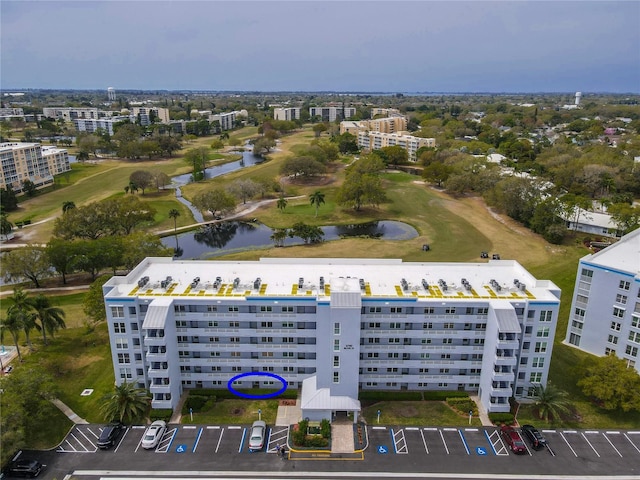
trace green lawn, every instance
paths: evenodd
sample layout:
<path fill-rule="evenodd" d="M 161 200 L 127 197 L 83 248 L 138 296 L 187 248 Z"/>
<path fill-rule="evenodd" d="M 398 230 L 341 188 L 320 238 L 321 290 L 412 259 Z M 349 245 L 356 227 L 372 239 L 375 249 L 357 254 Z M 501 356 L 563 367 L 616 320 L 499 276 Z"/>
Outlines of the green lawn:
<path fill-rule="evenodd" d="M 397 401 L 393 402 L 379 402 L 363 408 L 362 415 L 368 424 L 377 424 L 377 411 L 380 410 L 380 423 L 385 425 L 432 426 L 453 426 L 468 425 L 468 415 L 462 416 L 449 407 L 445 402 L 433 401 Z M 480 426 L 481 423 L 478 417 L 472 417 L 472 426 Z"/>
<path fill-rule="evenodd" d="M 269 424 L 275 424 L 277 414 L 278 400 L 256 400 L 234 399 L 224 399 L 214 403 L 210 409 L 201 412 L 193 413 L 193 422 L 189 413 L 182 415 L 182 423 L 187 424 L 208 424 L 213 425 L 236 424 L 249 424 L 258 419 L 258 410 L 261 410 L 261 418 Z"/>

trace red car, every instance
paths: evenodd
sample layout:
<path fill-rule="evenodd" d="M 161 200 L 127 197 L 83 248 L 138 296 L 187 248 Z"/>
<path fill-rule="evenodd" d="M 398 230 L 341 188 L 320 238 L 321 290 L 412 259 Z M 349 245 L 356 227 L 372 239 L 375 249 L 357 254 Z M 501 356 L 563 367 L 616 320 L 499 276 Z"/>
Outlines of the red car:
<path fill-rule="evenodd" d="M 527 452 L 527 450 L 523 440 L 519 433 L 513 428 L 509 426 L 503 425 L 501 428 L 501 433 L 502 437 L 513 453 L 519 454 L 523 454 Z"/>

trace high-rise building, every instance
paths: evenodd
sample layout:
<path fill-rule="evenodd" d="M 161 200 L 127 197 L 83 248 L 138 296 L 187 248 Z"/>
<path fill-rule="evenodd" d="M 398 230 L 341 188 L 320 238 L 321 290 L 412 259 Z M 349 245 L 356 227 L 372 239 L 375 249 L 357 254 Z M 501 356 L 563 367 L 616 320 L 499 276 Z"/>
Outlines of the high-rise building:
<path fill-rule="evenodd" d="M 585 256 L 579 262 L 565 343 L 595 355 L 603 355 L 614 354 L 626 360 L 628 364 L 640 372 L 640 362 L 637 361 L 640 348 L 640 228 L 622 237 L 618 242 L 596 253 Z"/>
<path fill-rule="evenodd" d="M 287 108 L 276 107 L 274 110 L 274 119 L 277 120 L 291 121 L 293 120 L 300 119 L 300 108 L 296 107 L 291 107 Z"/>
<path fill-rule="evenodd" d="M 54 175 L 70 170 L 67 150 L 54 147 L 43 147 L 37 143 L 6 142 L 0 144 L 0 188 L 6 189 L 10 187 L 14 192 L 21 192 L 23 188 L 23 181 L 30 180 L 38 189 L 54 182 Z"/>
<path fill-rule="evenodd" d="M 274 377 L 254 375 L 263 371 L 283 378 L 293 390 L 302 387 L 302 415 L 313 420 L 330 417 L 337 411 L 351 411 L 357 418 L 359 390 L 459 390 L 477 393 L 488 412 L 509 412 L 509 398 L 525 399 L 537 384 L 546 384 L 560 302 L 560 290 L 550 281 L 536 279 L 515 261 L 491 261 L 487 263 L 407 263 L 400 260 L 267 258 L 256 261 L 185 261 L 168 258 L 147 258 L 126 276 L 113 276 L 103 288 L 116 384 L 128 381 L 151 390 L 153 408 L 175 408 L 185 389 L 216 388 L 273 388 Z"/>
<path fill-rule="evenodd" d="M 356 109 L 352 107 L 325 106 L 327 107 L 309 107 L 309 113 L 311 118 L 317 117 L 324 122 L 333 122 L 337 120 L 342 120 L 350 118 L 356 114 Z"/>
<path fill-rule="evenodd" d="M 387 133 L 372 131 L 358 131 L 358 146 L 365 150 L 371 151 L 390 146 L 399 146 L 407 150 L 409 161 L 417 161 L 417 150 L 422 147 L 435 147 L 436 143 L 435 138 L 430 138 L 416 137 L 411 135 L 399 133 Z"/>

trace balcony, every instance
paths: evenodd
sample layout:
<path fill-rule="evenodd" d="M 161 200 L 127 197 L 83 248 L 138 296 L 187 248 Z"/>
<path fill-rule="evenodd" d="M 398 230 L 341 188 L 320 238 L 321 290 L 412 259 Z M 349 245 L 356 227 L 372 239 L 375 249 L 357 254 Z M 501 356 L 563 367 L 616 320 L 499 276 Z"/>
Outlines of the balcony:
<path fill-rule="evenodd" d="M 159 346 L 166 346 L 167 344 L 166 338 L 163 336 L 157 336 L 159 335 L 154 336 L 146 335 L 144 338 L 144 345 L 148 347 Z"/>

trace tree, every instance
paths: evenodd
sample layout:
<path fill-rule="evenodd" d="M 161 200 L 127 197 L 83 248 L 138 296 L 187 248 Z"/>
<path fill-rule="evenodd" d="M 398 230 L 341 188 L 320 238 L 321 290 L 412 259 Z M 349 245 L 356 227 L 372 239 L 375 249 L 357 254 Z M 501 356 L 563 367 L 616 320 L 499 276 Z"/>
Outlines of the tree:
<path fill-rule="evenodd" d="M 270 237 L 276 247 L 280 247 L 284 246 L 284 242 L 286 239 L 288 235 L 288 230 L 286 229 L 275 229 Z"/>
<path fill-rule="evenodd" d="M 246 204 L 247 199 L 252 197 L 259 193 L 262 189 L 262 186 L 250 179 L 239 179 L 232 182 L 227 188 L 230 193 L 243 201 L 243 204 Z"/>
<path fill-rule="evenodd" d="M 613 411 L 622 409 L 625 413 L 632 410 L 640 411 L 640 376 L 634 368 L 628 365 L 628 360 L 618 358 L 613 354 L 591 360 L 591 364 L 584 369 L 584 377 L 577 384 L 582 390 L 584 394 L 594 399 L 602 409 Z"/>
<path fill-rule="evenodd" d="M 326 172 L 326 167 L 318 161 L 310 157 L 305 156 L 301 157 L 289 158 L 283 162 L 280 171 L 281 175 L 298 177 L 309 178 L 322 174 Z"/>
<path fill-rule="evenodd" d="M 307 225 L 302 222 L 296 222 L 288 232 L 288 234 L 291 238 L 295 237 L 299 237 L 303 240 L 305 244 L 313 243 L 317 243 L 321 241 L 324 233 L 320 227 Z"/>
<path fill-rule="evenodd" d="M 228 142 L 230 146 L 235 147 L 236 147 L 242 144 L 242 142 L 239 138 L 235 137 L 231 137 Z"/>
<path fill-rule="evenodd" d="M 63 214 L 72 209 L 76 208 L 76 206 L 75 202 L 71 201 L 64 201 L 62 205 L 62 210 Z"/>
<path fill-rule="evenodd" d="M 337 195 L 337 200 L 340 205 L 346 205 L 351 206 L 358 212 L 363 205 L 371 205 L 375 206 L 384 201 L 386 197 L 382 185 L 380 178 L 375 174 L 362 174 L 356 171 L 351 171 L 346 177 Z"/>
<path fill-rule="evenodd" d="M 455 169 L 451 166 L 440 162 L 433 162 L 426 166 L 423 170 L 422 176 L 425 180 L 436 183 L 438 187 L 441 187 L 443 182 L 446 182 Z"/>
<path fill-rule="evenodd" d="M 106 320 L 106 315 L 104 299 L 104 294 L 102 288 L 104 284 L 110 279 L 110 275 L 103 275 L 91 283 L 88 293 L 85 296 L 83 300 L 83 312 L 93 320 L 93 324 L 88 326 L 91 328 L 96 324 Z"/>
<path fill-rule="evenodd" d="M 266 137 L 262 137 L 254 142 L 253 149 L 253 154 L 260 157 L 270 152 L 271 149 L 275 147 L 276 143 L 275 140 Z"/>
<path fill-rule="evenodd" d="M 159 191 L 162 187 L 163 190 L 165 186 L 170 184 L 171 180 L 169 176 L 165 173 L 161 171 L 158 171 L 153 173 L 153 177 L 156 185 L 156 189 Z"/>
<path fill-rule="evenodd" d="M 219 188 L 208 191 L 198 194 L 193 200 L 193 204 L 202 211 L 209 211 L 215 218 L 216 212 L 220 211 L 223 214 L 234 210 L 236 206 L 236 201 L 234 197 L 223 189 Z"/>
<path fill-rule="evenodd" d="M 41 294 L 33 298 L 33 307 L 35 311 L 36 320 L 40 322 L 40 327 L 43 337 L 44 346 L 48 344 L 46 333 L 48 332 L 53 337 L 56 331 L 61 328 L 66 328 L 65 320 L 65 312 L 61 308 L 53 306 L 49 298 Z"/>
<path fill-rule="evenodd" d="M 145 189 L 152 185 L 154 178 L 152 172 L 141 170 L 132 172 L 129 178 L 131 184 L 135 184 L 138 188 L 142 190 L 142 195 L 144 195 Z"/>
<path fill-rule="evenodd" d="M 6 188 L 0 188 L 0 212 L 7 212 L 12 211 L 16 209 L 18 205 L 17 197 L 10 184 L 7 184 Z"/>
<path fill-rule="evenodd" d="M 74 262 L 77 254 L 76 246 L 73 241 L 52 237 L 46 246 L 46 252 L 49 263 L 62 278 L 63 284 L 66 284 L 66 275 L 73 272 L 75 268 Z"/>
<path fill-rule="evenodd" d="M 193 167 L 192 175 L 194 182 L 205 178 L 205 170 L 207 165 L 209 153 L 207 147 L 201 147 L 188 150 L 185 154 L 184 159 L 187 163 Z"/>
<path fill-rule="evenodd" d="M 359 149 L 357 141 L 357 137 L 352 134 L 346 132 L 337 136 L 335 140 L 338 146 L 340 153 L 347 154 L 353 154 L 358 153 Z"/>
<path fill-rule="evenodd" d="M 622 203 L 616 203 L 609 207 L 608 211 L 611 215 L 612 220 L 616 223 L 621 233 L 626 234 L 634 230 L 640 226 L 640 207 Z"/>
<path fill-rule="evenodd" d="M 313 128 L 314 134 L 316 138 L 320 137 L 322 132 L 324 132 L 327 130 L 327 126 L 323 123 L 318 123 L 313 126 Z"/>
<path fill-rule="evenodd" d="M 318 210 L 320 205 L 325 203 L 325 201 L 324 197 L 325 197 L 324 193 L 320 192 L 321 191 L 317 191 L 315 192 L 309 196 L 311 205 L 315 205 L 315 216 L 316 218 L 318 214 Z"/>
<path fill-rule="evenodd" d="M 100 409 L 106 421 L 112 421 L 117 420 L 124 423 L 130 423 L 142 419 L 147 413 L 150 406 L 151 398 L 149 394 L 145 389 L 137 388 L 134 383 L 124 382 L 120 385 L 115 387 L 111 393 L 106 394 L 103 398 L 104 403 Z"/>
<path fill-rule="evenodd" d="M 0 235 L 8 236 L 12 231 L 13 229 L 13 224 L 8 220 L 6 215 L 2 214 L 0 216 Z"/>
<path fill-rule="evenodd" d="M 567 413 L 569 410 L 568 394 L 565 392 L 558 389 L 554 385 L 549 382 L 546 387 L 541 384 L 534 385 L 534 392 L 533 396 L 540 420 L 541 418 L 548 422 L 550 418 L 558 420 L 563 413 Z"/>
<path fill-rule="evenodd" d="M 281 210 L 282 211 L 284 211 L 287 205 L 287 199 L 283 196 L 285 195 L 281 195 L 277 201 L 277 208 Z"/>
<path fill-rule="evenodd" d="M 210 146 L 212 150 L 219 150 L 223 148 L 224 148 L 224 142 L 220 139 L 216 139 L 215 141 L 214 139 Z"/>
<path fill-rule="evenodd" d="M 27 293 L 22 288 L 16 287 L 12 295 L 6 298 L 9 305 L 7 309 L 7 328 L 10 332 L 18 349 L 18 339 L 17 335 L 20 330 L 24 331 L 27 345 L 31 348 L 30 336 L 30 332 L 35 326 L 35 321 L 34 304 L 33 299 L 28 297 Z M 18 351 L 19 357 L 21 358 L 19 350 Z"/>
<path fill-rule="evenodd" d="M 29 245 L 25 247 L 7 252 L 3 257 L 3 268 L 5 280 L 19 280 L 26 278 L 34 283 L 36 288 L 41 288 L 40 281 L 45 278 L 51 276 L 50 265 L 44 247 Z"/>
<path fill-rule="evenodd" d="M 176 209 L 171 209 L 168 213 L 169 218 L 172 218 L 174 221 L 174 234 L 178 233 L 177 232 L 177 219 L 180 215 L 180 212 Z"/>
<path fill-rule="evenodd" d="M 383 147 L 380 150 L 384 155 L 387 165 L 403 165 L 408 163 L 408 153 L 406 149 L 398 145 Z"/>
<path fill-rule="evenodd" d="M 31 181 L 31 180 L 27 179 L 22 182 L 23 190 L 28 197 L 32 197 L 35 196 L 37 188 L 35 184 Z"/>

